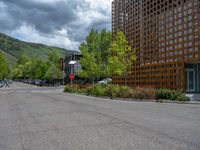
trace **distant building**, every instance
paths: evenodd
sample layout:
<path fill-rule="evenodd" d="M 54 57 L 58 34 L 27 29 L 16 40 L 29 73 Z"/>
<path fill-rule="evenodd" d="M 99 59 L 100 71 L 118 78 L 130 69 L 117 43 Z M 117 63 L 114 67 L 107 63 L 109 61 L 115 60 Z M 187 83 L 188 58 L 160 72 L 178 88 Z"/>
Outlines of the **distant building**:
<path fill-rule="evenodd" d="M 131 73 L 128 78 L 128 84 L 131 86 L 140 86 L 160 88 L 165 88 L 182 89 L 188 93 L 193 92 L 200 93 L 200 0 L 114 0 L 112 4 L 112 27 L 113 35 L 114 37 L 117 31 L 123 31 L 132 47 L 136 49 L 137 57 L 137 61 L 133 65 L 131 69 Z M 114 83 L 122 84 L 125 82 L 123 78 L 113 78 Z"/>
<path fill-rule="evenodd" d="M 71 53 L 71 55 L 66 56 L 64 60 L 64 69 L 66 76 L 65 80 L 66 82 L 70 82 L 69 77 L 70 74 L 74 74 L 76 79 L 78 77 L 79 77 L 80 72 L 82 71 L 82 67 L 80 63 L 80 59 L 82 56 L 83 55 L 79 52 L 75 51 Z"/>

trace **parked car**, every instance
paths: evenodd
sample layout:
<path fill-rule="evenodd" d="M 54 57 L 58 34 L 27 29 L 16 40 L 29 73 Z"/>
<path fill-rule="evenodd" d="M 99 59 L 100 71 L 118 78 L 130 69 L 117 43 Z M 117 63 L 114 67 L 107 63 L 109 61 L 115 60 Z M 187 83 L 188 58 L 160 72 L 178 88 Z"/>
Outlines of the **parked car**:
<path fill-rule="evenodd" d="M 107 84 L 113 81 L 112 80 L 111 78 L 106 78 L 104 79 L 103 79 L 99 81 L 98 80 L 98 84 Z"/>
<path fill-rule="evenodd" d="M 41 86 L 42 86 L 42 80 L 34 80 L 34 85 Z"/>
<path fill-rule="evenodd" d="M 8 83 L 11 84 L 12 84 L 12 80 L 8 80 Z"/>

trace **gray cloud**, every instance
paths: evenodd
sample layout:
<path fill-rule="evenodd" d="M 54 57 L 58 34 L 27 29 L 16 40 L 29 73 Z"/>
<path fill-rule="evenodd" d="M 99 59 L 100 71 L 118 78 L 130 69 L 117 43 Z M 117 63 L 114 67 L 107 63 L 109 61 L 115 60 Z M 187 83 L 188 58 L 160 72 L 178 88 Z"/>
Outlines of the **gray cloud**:
<path fill-rule="evenodd" d="M 108 10 L 106 6 L 104 7 L 98 7 L 92 8 L 91 3 L 85 0 L 53 0 L 55 1 L 49 0 L 40 0 L 42 1 L 36 0 L 0 0 L 0 32 L 9 33 L 15 33 L 19 28 L 23 26 L 23 30 L 27 25 L 27 30 L 32 29 L 35 33 L 40 34 L 37 36 L 45 37 L 50 37 L 53 39 L 56 35 L 61 41 L 61 37 L 66 38 L 73 43 L 79 43 L 84 40 L 89 31 L 92 27 L 96 29 L 100 30 L 104 28 L 110 29 L 110 10 Z M 78 46 L 70 46 L 70 41 L 67 45 L 59 41 L 60 44 L 54 46 L 60 46 L 68 49 L 71 48 L 78 48 Z M 30 40 L 33 38 L 29 38 L 25 35 L 21 35 L 17 32 L 18 36 L 23 38 L 25 40 Z M 45 44 L 54 45 L 50 43 L 46 42 Z M 37 38 L 36 42 L 41 42 Z M 63 42 L 67 41 L 65 39 Z"/>

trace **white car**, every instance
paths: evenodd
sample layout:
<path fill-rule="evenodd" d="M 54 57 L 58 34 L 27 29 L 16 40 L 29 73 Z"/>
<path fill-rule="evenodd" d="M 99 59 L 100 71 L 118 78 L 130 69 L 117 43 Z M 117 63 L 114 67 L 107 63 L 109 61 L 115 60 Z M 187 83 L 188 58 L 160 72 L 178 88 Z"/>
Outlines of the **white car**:
<path fill-rule="evenodd" d="M 109 84 L 107 83 L 112 82 L 112 79 L 110 78 L 106 78 L 100 81 L 98 81 L 98 84 Z"/>

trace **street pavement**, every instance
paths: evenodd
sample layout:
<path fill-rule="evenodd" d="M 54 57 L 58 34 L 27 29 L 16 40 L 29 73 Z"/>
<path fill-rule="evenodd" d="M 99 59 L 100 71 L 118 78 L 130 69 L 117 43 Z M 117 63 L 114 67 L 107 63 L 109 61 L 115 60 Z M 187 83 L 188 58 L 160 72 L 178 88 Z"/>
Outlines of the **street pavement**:
<path fill-rule="evenodd" d="M 13 83 L 12 87 L 0 89 L 0 150 L 200 150 L 200 105 L 182 104 L 165 104 L 149 102 L 136 102 L 113 100 L 76 95 L 63 93 L 63 87 L 40 87 L 19 83 Z"/>

